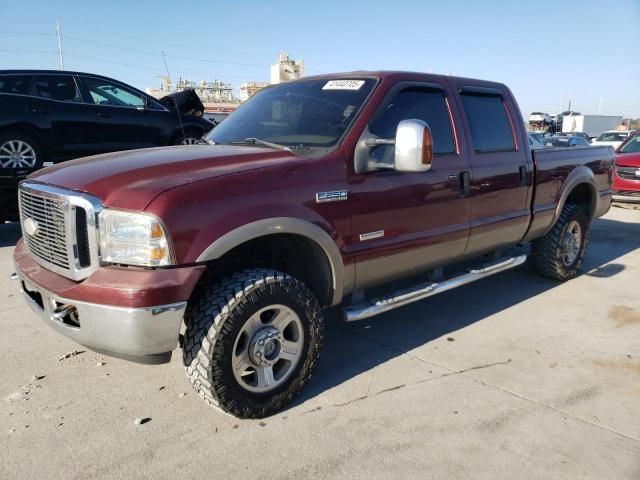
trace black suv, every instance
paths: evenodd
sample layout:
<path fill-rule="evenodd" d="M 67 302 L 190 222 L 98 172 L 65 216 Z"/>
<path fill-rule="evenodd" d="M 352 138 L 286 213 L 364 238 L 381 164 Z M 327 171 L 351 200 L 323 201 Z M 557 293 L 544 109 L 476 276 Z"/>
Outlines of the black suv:
<path fill-rule="evenodd" d="M 107 77 L 79 72 L 32 70 L 5 70 L 0 73 L 0 220 L 15 215 L 15 188 L 17 180 L 36 169 L 49 164 L 99 153 L 158 146 L 195 143 L 215 125 L 201 117 L 204 108 L 194 92 L 184 92 L 158 100 L 132 87 Z"/>

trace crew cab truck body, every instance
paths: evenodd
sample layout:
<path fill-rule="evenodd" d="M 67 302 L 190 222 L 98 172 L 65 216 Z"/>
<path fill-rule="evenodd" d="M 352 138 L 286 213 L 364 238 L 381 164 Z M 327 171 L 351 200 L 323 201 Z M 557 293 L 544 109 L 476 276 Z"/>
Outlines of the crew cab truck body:
<path fill-rule="evenodd" d="M 24 239 L 17 244 L 14 256 L 18 280 L 26 299 L 44 321 L 63 334 L 92 349 L 144 362 L 163 361 L 176 346 L 184 324 L 183 359 L 189 381 L 207 402 L 239 417 L 264 417 L 287 405 L 311 377 L 322 342 L 323 308 L 344 303 L 346 320 L 365 318 L 523 263 L 525 255 L 501 257 L 497 252 L 506 247 L 531 242 L 530 260 L 541 274 L 564 281 L 578 274 L 584 259 L 589 223 L 610 208 L 613 156 L 610 146 L 530 151 L 518 108 L 510 91 L 503 84 L 455 77 L 396 72 L 356 72 L 307 78 L 261 90 L 207 136 L 210 145 L 161 148 L 91 157 L 44 169 L 20 185 L 20 205 Z M 416 275 L 423 279 L 412 287 L 375 299 L 367 298 L 367 290 Z M 440 268 L 485 255 L 481 263 L 445 279 Z"/>

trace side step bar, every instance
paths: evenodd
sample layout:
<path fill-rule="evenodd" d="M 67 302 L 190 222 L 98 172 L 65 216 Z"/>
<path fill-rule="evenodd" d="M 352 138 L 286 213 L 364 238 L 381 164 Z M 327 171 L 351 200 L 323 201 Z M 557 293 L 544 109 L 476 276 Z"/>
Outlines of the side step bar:
<path fill-rule="evenodd" d="M 526 254 L 515 257 L 499 260 L 498 262 L 479 269 L 472 269 L 466 273 L 441 282 L 430 282 L 422 283 L 410 288 L 355 305 L 344 307 L 344 319 L 349 322 L 366 319 L 371 317 L 452 289 L 481 279 L 500 272 L 511 269 L 524 263 L 527 258 Z"/>

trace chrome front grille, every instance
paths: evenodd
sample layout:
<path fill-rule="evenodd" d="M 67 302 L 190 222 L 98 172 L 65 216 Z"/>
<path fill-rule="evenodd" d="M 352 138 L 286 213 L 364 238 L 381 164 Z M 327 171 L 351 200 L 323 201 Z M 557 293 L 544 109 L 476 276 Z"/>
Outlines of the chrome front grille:
<path fill-rule="evenodd" d="M 67 222 L 64 203 L 63 199 L 57 199 L 41 196 L 26 190 L 20 190 L 19 198 L 23 221 L 23 237 L 27 247 L 33 255 L 45 261 L 64 269 L 69 269 L 68 243 L 66 238 Z M 24 222 L 28 219 L 35 221 L 38 228 L 30 234 L 29 229 Z"/>
<path fill-rule="evenodd" d="M 99 267 L 97 231 L 97 217 L 102 207 L 97 198 L 88 195 L 45 185 L 24 181 L 19 185 L 19 206 L 24 243 L 35 261 L 48 269 L 74 280 L 83 280 Z"/>
<path fill-rule="evenodd" d="M 619 177 L 623 179 L 628 180 L 640 181 L 640 167 L 617 167 L 616 172 Z"/>

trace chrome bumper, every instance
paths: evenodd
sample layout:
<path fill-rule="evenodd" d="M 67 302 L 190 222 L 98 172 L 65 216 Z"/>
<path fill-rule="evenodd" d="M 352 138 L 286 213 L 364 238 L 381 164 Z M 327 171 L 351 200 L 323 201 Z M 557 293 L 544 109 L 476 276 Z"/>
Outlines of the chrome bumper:
<path fill-rule="evenodd" d="M 61 298 L 27 280 L 17 268 L 16 275 L 21 293 L 33 311 L 47 324 L 61 334 L 91 349 L 110 355 L 147 363 L 160 363 L 167 360 L 153 360 L 152 356 L 164 357 L 177 347 L 186 302 L 142 308 L 126 308 L 83 302 Z"/>
<path fill-rule="evenodd" d="M 640 203 L 640 195 L 622 195 L 613 193 L 613 201 L 628 203 Z"/>

